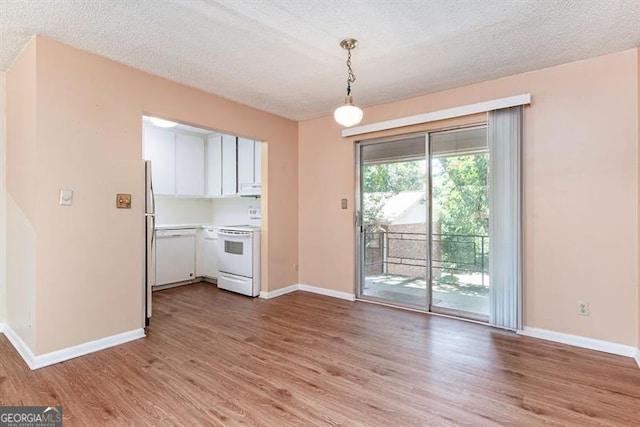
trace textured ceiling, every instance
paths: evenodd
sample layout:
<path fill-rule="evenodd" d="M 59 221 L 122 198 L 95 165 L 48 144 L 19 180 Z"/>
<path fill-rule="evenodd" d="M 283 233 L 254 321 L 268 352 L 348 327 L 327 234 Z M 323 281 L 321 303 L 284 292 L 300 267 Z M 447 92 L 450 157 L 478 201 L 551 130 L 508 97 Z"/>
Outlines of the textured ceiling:
<path fill-rule="evenodd" d="M 353 65 L 357 78 L 353 90 L 354 99 L 359 106 L 370 106 L 467 84 L 631 48 L 640 44 L 640 0 L 250 0 L 0 0 L 0 68 L 5 71 L 32 35 L 39 34 L 90 51 L 143 70 L 258 108 L 297 120 L 330 114 L 343 100 L 346 79 L 345 52 L 338 45 L 343 37 L 356 37 L 361 44 L 353 53 Z"/>

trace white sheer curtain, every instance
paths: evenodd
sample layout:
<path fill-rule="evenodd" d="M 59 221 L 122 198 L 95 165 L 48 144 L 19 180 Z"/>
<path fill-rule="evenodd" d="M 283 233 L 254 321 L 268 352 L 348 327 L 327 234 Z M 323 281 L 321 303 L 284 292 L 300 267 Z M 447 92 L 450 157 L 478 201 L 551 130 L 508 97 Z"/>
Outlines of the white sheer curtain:
<path fill-rule="evenodd" d="M 492 325 L 513 329 L 522 329 L 522 242 L 521 219 L 521 162 L 522 140 L 522 116 L 523 106 L 495 110 L 489 112 L 488 129 L 489 164 L 489 207 L 490 211 L 489 234 L 490 319 Z"/>

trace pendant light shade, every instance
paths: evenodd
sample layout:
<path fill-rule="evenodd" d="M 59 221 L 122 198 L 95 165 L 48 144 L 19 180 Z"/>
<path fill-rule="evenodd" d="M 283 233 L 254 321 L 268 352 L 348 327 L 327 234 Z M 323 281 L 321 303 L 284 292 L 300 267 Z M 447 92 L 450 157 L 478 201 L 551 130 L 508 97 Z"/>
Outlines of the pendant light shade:
<path fill-rule="evenodd" d="M 362 119 L 363 115 L 363 111 L 358 107 L 353 104 L 352 98 L 350 95 L 345 98 L 345 104 L 335 110 L 334 114 L 334 118 L 337 123 L 345 127 L 350 127 L 355 125 L 359 123 Z"/>
<path fill-rule="evenodd" d="M 361 109 L 354 105 L 352 96 L 351 95 L 351 84 L 355 82 L 355 76 L 352 70 L 351 63 L 351 50 L 358 46 L 358 40 L 349 38 L 342 40 L 340 44 L 342 48 L 348 51 L 347 64 L 348 73 L 347 84 L 347 91 L 344 105 L 336 109 L 334 113 L 334 118 L 337 123 L 345 127 L 350 127 L 360 123 L 363 117 L 363 112 Z"/>

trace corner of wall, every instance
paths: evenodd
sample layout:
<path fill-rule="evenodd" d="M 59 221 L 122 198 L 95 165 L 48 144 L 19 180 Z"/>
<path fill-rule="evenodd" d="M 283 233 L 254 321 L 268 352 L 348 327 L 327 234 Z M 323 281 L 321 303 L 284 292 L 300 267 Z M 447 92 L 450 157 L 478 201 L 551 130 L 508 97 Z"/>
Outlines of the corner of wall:
<path fill-rule="evenodd" d="M 636 72 L 637 76 L 636 81 L 636 163 L 636 175 L 635 179 L 636 183 L 636 204 L 637 202 L 636 213 L 638 239 L 636 243 L 640 249 L 640 177 L 639 173 L 640 169 L 640 46 L 636 50 Z M 637 335 L 636 342 L 637 351 L 636 360 L 640 367 L 640 256 L 639 254 L 636 265 L 636 280 L 637 284 L 636 289 L 636 297 L 637 301 L 636 308 L 636 331 Z"/>
<path fill-rule="evenodd" d="M 296 263 L 297 267 L 296 276 L 296 283 L 300 283 L 301 273 L 302 267 L 301 263 L 302 257 L 302 234 L 301 206 L 301 190 L 302 186 L 300 181 L 301 177 L 301 141 L 302 137 L 301 133 L 302 121 L 298 121 L 296 124 L 297 130 L 296 140 L 297 146 L 297 164 L 298 166 L 296 175 L 297 189 L 297 213 L 298 217 L 297 230 L 297 240 L 298 238 L 297 246 Z"/>
<path fill-rule="evenodd" d="M 6 146 L 6 72 L 0 72 L 0 324 L 6 323 L 6 206 L 5 202 L 6 184 L 6 160 L 5 162 Z"/>
<path fill-rule="evenodd" d="M 35 191 L 34 178 L 36 171 L 35 145 L 36 139 L 36 43 L 33 37 L 9 67 L 4 76 L 4 136 L 2 174 L 2 208 L 4 227 L 2 232 L 4 253 L 0 254 L 4 283 L 4 317 L 7 329 L 12 331 L 32 352 L 35 348 L 35 267 L 36 263 L 35 248 Z"/>

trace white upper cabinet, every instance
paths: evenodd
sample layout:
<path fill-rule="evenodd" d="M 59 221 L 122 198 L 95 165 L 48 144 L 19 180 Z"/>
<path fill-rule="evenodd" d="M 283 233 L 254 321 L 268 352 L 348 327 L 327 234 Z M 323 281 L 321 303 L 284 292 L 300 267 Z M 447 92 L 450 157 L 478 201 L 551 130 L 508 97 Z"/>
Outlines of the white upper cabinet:
<path fill-rule="evenodd" d="M 229 196 L 237 194 L 236 167 L 236 153 L 237 151 L 236 136 L 224 135 L 222 137 L 222 196 Z"/>
<path fill-rule="evenodd" d="M 163 196 L 208 197 L 261 196 L 261 167 L 262 151 L 260 142 L 235 136 L 216 133 L 202 134 L 180 127 L 169 129 L 159 128 L 145 121 L 144 126 L 144 159 L 152 161 L 152 177 L 155 194 Z"/>
<path fill-rule="evenodd" d="M 176 133 L 175 163 L 176 165 L 176 194 L 182 196 L 204 196 L 205 179 L 204 168 L 205 159 L 204 152 L 204 137 L 180 133 Z"/>
<path fill-rule="evenodd" d="M 253 184 L 254 180 L 254 142 L 255 141 L 243 138 L 238 138 L 237 145 L 238 143 L 238 157 L 237 161 L 238 173 L 238 186 L 239 190 L 244 184 Z"/>
<path fill-rule="evenodd" d="M 254 150 L 254 184 L 262 184 L 261 177 L 262 173 L 261 169 L 262 163 L 262 143 L 258 141 L 255 141 Z"/>
<path fill-rule="evenodd" d="M 215 134 L 207 136 L 206 157 L 206 196 L 210 197 L 221 196 L 222 194 L 222 136 Z"/>
<path fill-rule="evenodd" d="M 176 195 L 175 144 L 175 136 L 172 131 L 158 128 L 145 124 L 144 129 L 144 159 L 152 161 L 152 177 L 155 194 L 160 195 Z"/>
<path fill-rule="evenodd" d="M 261 147 L 260 142 L 242 138 L 238 138 L 238 193 L 242 195 L 261 195 Z"/>

